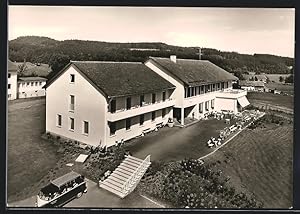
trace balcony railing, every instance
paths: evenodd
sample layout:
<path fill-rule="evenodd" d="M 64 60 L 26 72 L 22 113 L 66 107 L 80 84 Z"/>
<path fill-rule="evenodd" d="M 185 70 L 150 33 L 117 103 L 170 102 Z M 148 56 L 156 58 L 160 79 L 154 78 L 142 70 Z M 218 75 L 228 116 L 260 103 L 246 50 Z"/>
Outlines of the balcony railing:
<path fill-rule="evenodd" d="M 164 101 L 157 102 L 153 104 L 144 102 L 141 107 L 140 105 L 133 106 L 129 109 L 127 110 L 126 108 L 120 109 L 114 112 L 115 113 L 109 112 L 108 113 L 108 121 L 112 122 L 128 118 L 138 115 L 139 115 L 154 111 L 169 107 L 173 106 L 175 104 L 175 100 L 169 99 L 167 99 Z"/>
<path fill-rule="evenodd" d="M 217 97 L 233 98 L 237 98 L 242 96 L 246 96 L 247 95 L 247 91 L 246 90 L 236 89 L 232 89 L 230 90 L 225 90 L 217 93 L 216 96 Z"/>

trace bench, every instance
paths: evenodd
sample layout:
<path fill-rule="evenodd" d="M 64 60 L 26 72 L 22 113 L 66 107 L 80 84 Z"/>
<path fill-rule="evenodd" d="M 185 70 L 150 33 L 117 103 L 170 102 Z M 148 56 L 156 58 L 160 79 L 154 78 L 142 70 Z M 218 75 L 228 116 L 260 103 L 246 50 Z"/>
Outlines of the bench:
<path fill-rule="evenodd" d="M 235 127 L 231 129 L 231 132 L 233 132 L 237 130 L 237 127 Z"/>
<path fill-rule="evenodd" d="M 142 131 L 144 135 L 145 134 L 151 132 L 151 130 L 152 129 L 148 128 Z"/>
<path fill-rule="evenodd" d="M 156 127 L 159 128 L 163 127 L 163 122 L 156 124 Z"/>

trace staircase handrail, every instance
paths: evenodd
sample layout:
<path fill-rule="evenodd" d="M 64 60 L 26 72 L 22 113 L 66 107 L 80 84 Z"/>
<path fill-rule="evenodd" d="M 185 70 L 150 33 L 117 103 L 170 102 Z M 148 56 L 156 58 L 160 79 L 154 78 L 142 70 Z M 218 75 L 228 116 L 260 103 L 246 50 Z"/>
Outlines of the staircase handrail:
<path fill-rule="evenodd" d="M 130 181 L 134 179 L 139 172 L 140 172 L 142 167 L 146 165 L 146 163 L 149 163 L 150 161 L 150 155 L 148 155 L 139 166 L 131 175 L 126 181 L 123 185 L 122 188 L 122 192 L 125 193 L 126 193 L 127 186 L 129 185 Z"/>

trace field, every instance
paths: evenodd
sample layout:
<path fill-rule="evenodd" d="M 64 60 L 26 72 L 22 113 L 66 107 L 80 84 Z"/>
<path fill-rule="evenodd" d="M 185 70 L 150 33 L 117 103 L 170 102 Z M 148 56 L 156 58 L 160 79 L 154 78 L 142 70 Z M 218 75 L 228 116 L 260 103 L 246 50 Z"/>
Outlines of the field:
<path fill-rule="evenodd" d="M 279 79 L 281 75 L 284 79 L 290 75 L 291 74 L 267 74 L 265 75 L 269 78 L 270 82 L 280 83 Z"/>
<path fill-rule="evenodd" d="M 278 125 L 273 123 L 263 123 L 265 127 L 259 127 L 252 130 L 248 129 L 242 132 L 228 144 L 211 156 L 206 159 L 206 161 L 219 162 L 219 166 L 227 176 L 231 176 L 230 182 L 232 182 L 237 188 L 246 189 L 254 193 L 258 200 L 263 202 L 265 208 L 288 208 L 292 206 L 292 196 L 293 192 L 292 187 L 293 165 L 292 167 L 293 145 L 293 125 L 287 122 L 282 125 Z"/>
<path fill-rule="evenodd" d="M 263 103 L 272 105 L 277 106 L 284 107 L 289 109 L 293 109 L 294 107 L 294 98 L 293 96 L 289 96 L 276 94 L 269 93 L 255 92 L 249 92 L 247 95 L 247 97 L 250 103 L 255 102 Z"/>
<path fill-rule="evenodd" d="M 265 84 L 266 87 L 270 89 L 275 89 L 283 92 L 289 94 L 293 95 L 294 93 L 294 85 L 289 85 L 285 84 L 275 83 L 270 82 L 270 83 Z"/>
<path fill-rule="evenodd" d="M 37 191 L 31 188 L 31 187 L 42 179 L 45 174 L 56 164 L 56 162 L 60 157 L 57 151 L 57 147 L 49 143 L 41 138 L 41 133 L 45 132 L 45 99 L 30 99 L 26 101 L 20 100 L 9 102 L 8 107 L 8 161 L 7 159 L 8 167 L 7 184 L 8 202 L 21 199 L 27 196 L 25 192 Z M 23 191 L 26 187 L 29 191 Z"/>

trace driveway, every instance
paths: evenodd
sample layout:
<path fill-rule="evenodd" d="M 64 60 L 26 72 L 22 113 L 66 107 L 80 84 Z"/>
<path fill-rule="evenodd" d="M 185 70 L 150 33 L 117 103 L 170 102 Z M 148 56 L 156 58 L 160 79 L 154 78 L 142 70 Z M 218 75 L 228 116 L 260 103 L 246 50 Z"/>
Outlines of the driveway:
<path fill-rule="evenodd" d="M 122 199 L 115 195 L 103 189 L 99 188 L 97 184 L 91 180 L 87 179 L 87 183 L 88 191 L 85 195 L 84 193 L 81 198 L 75 199 L 68 203 L 63 207 L 72 208 L 78 208 L 78 207 L 82 208 L 86 207 L 87 208 L 162 208 L 162 206 L 157 203 L 147 199 L 141 196 L 135 191 L 123 199 Z M 33 207 L 36 199 L 35 195 L 24 200 L 8 204 L 8 207 Z"/>
<path fill-rule="evenodd" d="M 174 128 L 165 127 L 161 129 L 157 132 L 153 132 L 143 137 L 132 140 L 125 144 L 125 148 L 129 150 L 133 156 L 144 159 L 147 155 L 151 154 L 151 160 L 161 161 L 172 161 L 181 160 L 185 158 L 194 158 L 196 159 L 209 153 L 213 150 L 207 147 L 207 142 L 210 137 L 217 137 L 222 129 L 227 126 L 224 121 L 213 119 L 211 120 L 204 120 L 194 124 L 185 128 L 173 127 Z"/>

